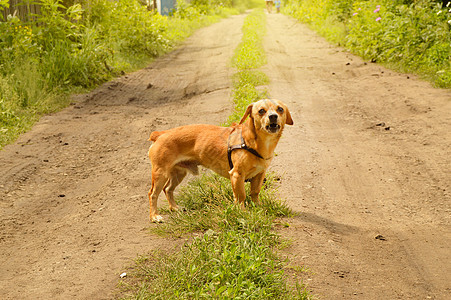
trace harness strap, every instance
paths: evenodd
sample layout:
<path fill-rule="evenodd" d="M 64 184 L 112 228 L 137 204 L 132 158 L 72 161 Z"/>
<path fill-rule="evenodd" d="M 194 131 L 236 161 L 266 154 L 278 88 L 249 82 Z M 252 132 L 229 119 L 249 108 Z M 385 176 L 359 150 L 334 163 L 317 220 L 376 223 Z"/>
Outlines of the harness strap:
<path fill-rule="evenodd" d="M 264 159 L 256 150 L 247 146 L 244 139 L 242 135 L 241 136 L 241 144 L 234 145 L 230 146 L 230 136 L 232 135 L 229 135 L 228 142 L 228 153 L 227 151 L 228 156 L 228 160 L 230 169 L 233 169 L 234 165 L 233 164 L 231 156 L 233 150 L 242 149 L 247 151 L 251 153 L 259 158 Z"/>

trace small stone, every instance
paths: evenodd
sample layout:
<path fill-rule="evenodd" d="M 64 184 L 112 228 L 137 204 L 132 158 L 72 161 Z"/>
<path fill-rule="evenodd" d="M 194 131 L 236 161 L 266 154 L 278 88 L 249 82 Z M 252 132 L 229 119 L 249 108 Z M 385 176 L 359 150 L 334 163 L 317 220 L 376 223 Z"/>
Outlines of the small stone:
<path fill-rule="evenodd" d="M 374 238 L 378 240 L 386 241 L 386 239 L 383 235 L 379 234 Z"/>

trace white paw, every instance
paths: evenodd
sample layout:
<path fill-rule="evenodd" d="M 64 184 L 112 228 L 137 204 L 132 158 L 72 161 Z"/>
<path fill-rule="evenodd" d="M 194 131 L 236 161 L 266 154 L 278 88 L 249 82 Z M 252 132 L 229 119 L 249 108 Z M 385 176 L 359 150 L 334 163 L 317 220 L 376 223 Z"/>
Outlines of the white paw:
<path fill-rule="evenodd" d="M 151 221 L 155 223 L 162 223 L 163 221 L 163 217 L 159 215 L 154 215 L 156 216 L 152 217 Z"/>

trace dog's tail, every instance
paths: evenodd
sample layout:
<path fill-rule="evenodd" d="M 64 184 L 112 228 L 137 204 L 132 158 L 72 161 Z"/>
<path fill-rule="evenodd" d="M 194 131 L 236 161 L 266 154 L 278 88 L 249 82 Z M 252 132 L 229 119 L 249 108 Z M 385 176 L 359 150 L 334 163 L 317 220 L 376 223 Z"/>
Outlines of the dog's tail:
<path fill-rule="evenodd" d="M 155 142 L 158 138 L 159 137 L 163 134 L 164 134 L 164 131 L 155 131 L 151 133 L 150 136 L 149 141 Z"/>

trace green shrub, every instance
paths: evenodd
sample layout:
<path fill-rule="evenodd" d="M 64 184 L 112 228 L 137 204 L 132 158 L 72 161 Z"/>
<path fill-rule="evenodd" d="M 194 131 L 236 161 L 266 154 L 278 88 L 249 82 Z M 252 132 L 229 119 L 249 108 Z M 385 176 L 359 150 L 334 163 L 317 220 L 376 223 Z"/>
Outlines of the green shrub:
<path fill-rule="evenodd" d="M 450 63 L 451 49 L 451 36 L 450 32 L 451 14 L 450 9 L 441 7 L 441 3 L 430 0 L 407 1 L 375 0 L 362 1 L 354 0 L 291 0 L 287 3 L 285 11 L 304 22 L 309 24 L 322 35 L 332 41 L 345 46 L 355 53 L 367 59 L 387 64 L 402 71 L 413 72 L 423 75 L 442 87 L 451 87 L 451 67 Z"/>
<path fill-rule="evenodd" d="M 305 23 L 309 24 L 311 27 L 330 40 L 336 43 L 340 43 L 344 38 L 346 31 L 344 20 L 346 20 L 350 13 L 352 6 L 351 0 L 340 0 L 336 1 L 326 0 L 306 0 L 302 1 L 298 0 L 289 0 L 284 7 L 284 11 Z"/>
<path fill-rule="evenodd" d="M 223 16 L 232 13 L 231 9 L 218 4 L 208 10 L 208 15 L 196 7 L 179 1 L 179 10 L 171 17 L 164 17 L 148 10 L 137 0 L 92 0 L 88 5 L 83 2 L 66 7 L 61 0 L 38 0 L 42 12 L 28 23 L 14 16 L 9 16 L 6 20 L 0 21 L 0 52 L 1 100 L 0 113 L 2 117 L 0 132 L 0 147 L 28 128 L 43 113 L 55 110 L 67 103 L 65 94 L 77 89 L 91 88 L 122 72 L 141 67 L 157 56 L 169 51 L 196 29 L 218 20 L 217 14 Z M 0 0 L 0 10 L 9 5 L 7 1 Z M 59 103 L 54 93 L 61 95 Z M 39 102 L 43 109 L 37 106 Z"/>
<path fill-rule="evenodd" d="M 109 38 L 109 42 L 116 46 L 117 50 L 123 52 L 128 55 L 146 55 L 150 57 L 154 57 L 166 52 L 171 49 L 171 41 L 167 38 L 168 18 L 160 15 L 149 12 L 146 8 L 135 1 L 121 0 L 110 3 L 112 12 L 108 15 L 108 19 L 103 19 L 103 35 Z"/>
<path fill-rule="evenodd" d="M 356 2 L 354 6 L 354 14 L 349 21 L 349 32 L 346 38 L 346 46 L 353 51 L 367 59 L 393 64 L 406 71 L 416 71 L 431 76 L 438 85 L 451 87 L 449 79 L 451 75 L 450 59 L 451 53 L 451 37 L 447 18 L 451 19 L 451 14 L 443 11 L 440 4 L 434 4 L 429 1 L 417 1 L 410 5 L 396 5 L 389 1 L 372 1 Z"/>

